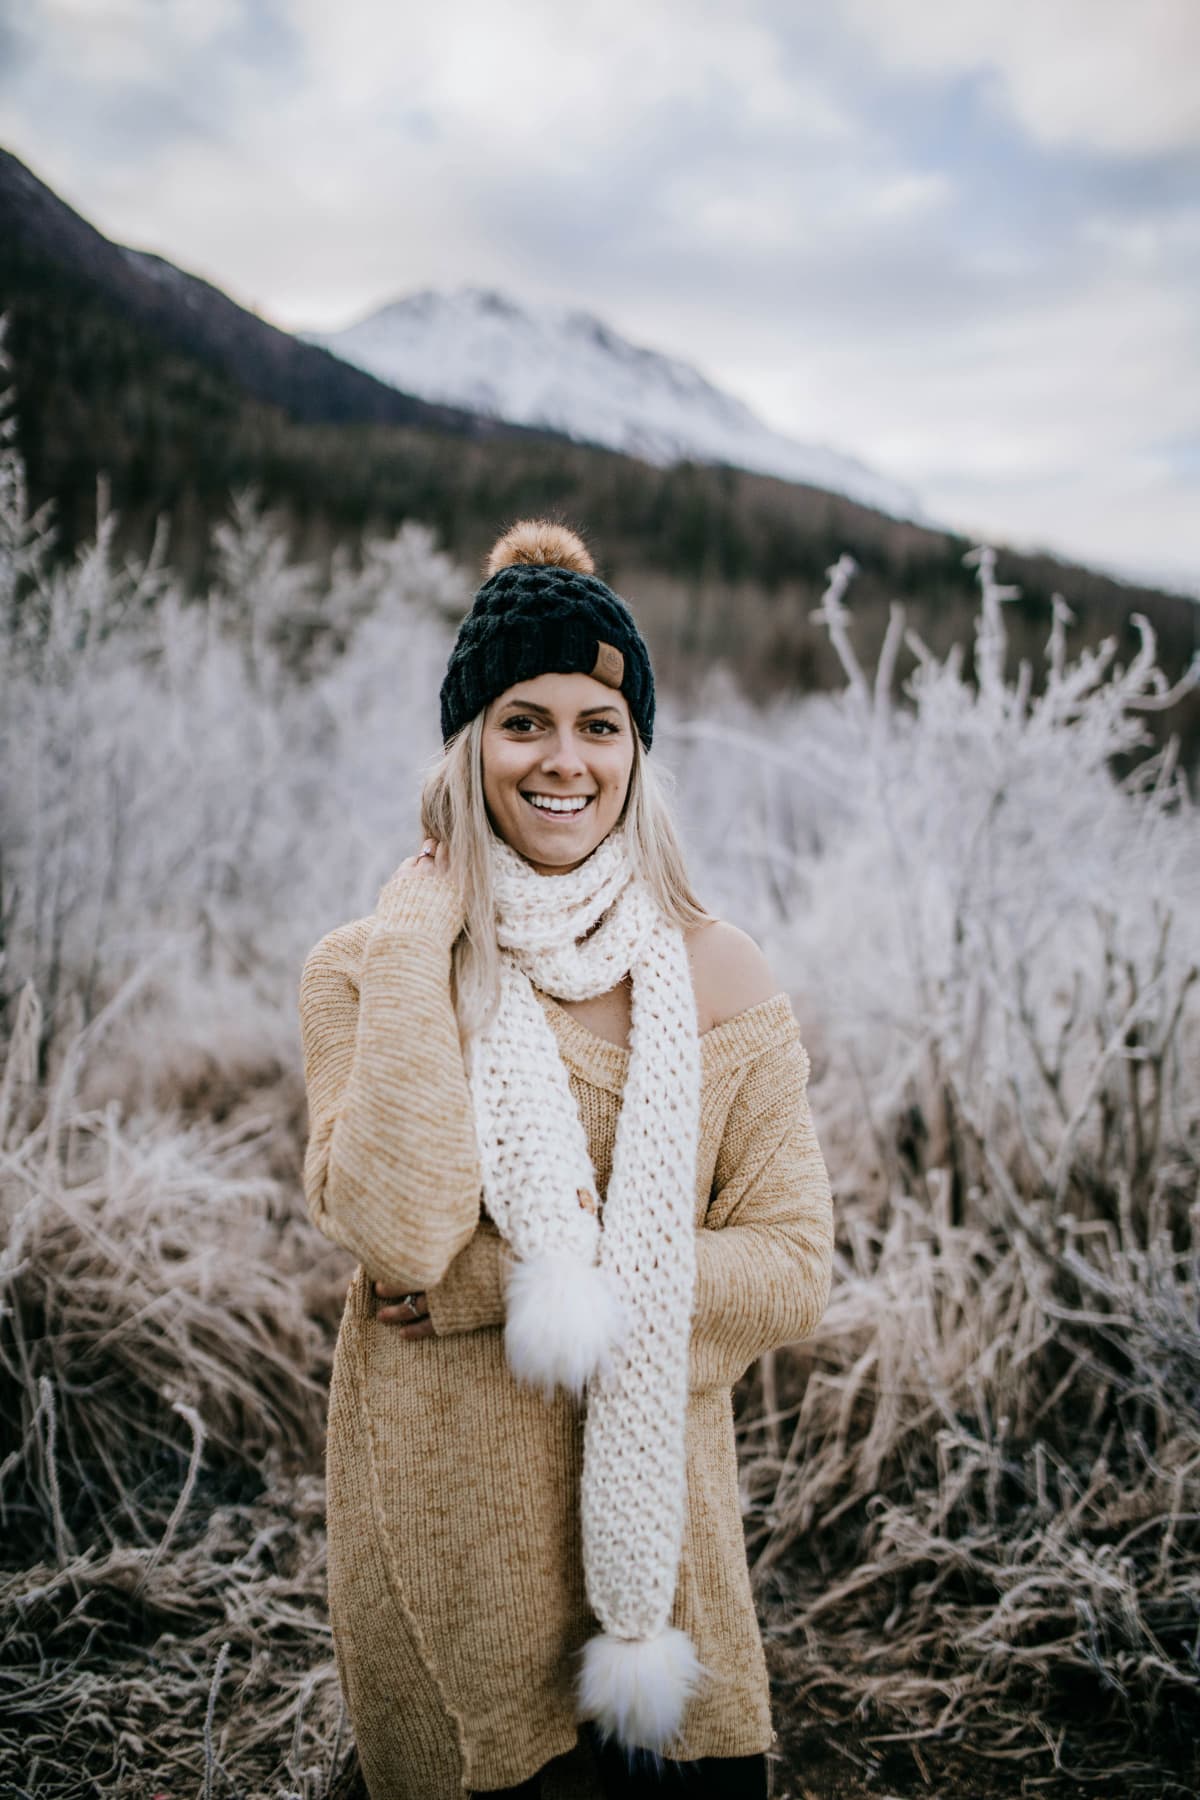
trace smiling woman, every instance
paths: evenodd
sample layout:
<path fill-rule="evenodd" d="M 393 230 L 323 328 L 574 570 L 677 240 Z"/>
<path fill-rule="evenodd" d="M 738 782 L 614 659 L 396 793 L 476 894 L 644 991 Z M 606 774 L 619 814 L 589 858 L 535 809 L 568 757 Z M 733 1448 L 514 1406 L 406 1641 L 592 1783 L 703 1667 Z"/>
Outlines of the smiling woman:
<path fill-rule="evenodd" d="M 329 1599 L 338 1666 L 372 1800 L 458 1800 L 463 1793 L 617 1795 L 658 1789 L 764 1800 L 773 1732 L 766 1664 L 748 1578 L 739 1499 L 730 1389 L 760 1353 L 815 1330 L 827 1300 L 832 1260 L 832 1194 L 807 1104 L 808 1059 L 789 1003 L 754 943 L 699 904 L 651 758 L 655 691 L 647 650 L 627 605 L 600 580 L 575 534 L 535 521 L 501 538 L 451 656 L 441 694 L 444 749 L 422 792 L 423 849 L 396 868 L 370 917 L 333 930 L 307 957 L 299 995 L 311 1118 L 304 1187 L 314 1223 L 359 1259 L 337 1344 L 328 1431 Z"/>

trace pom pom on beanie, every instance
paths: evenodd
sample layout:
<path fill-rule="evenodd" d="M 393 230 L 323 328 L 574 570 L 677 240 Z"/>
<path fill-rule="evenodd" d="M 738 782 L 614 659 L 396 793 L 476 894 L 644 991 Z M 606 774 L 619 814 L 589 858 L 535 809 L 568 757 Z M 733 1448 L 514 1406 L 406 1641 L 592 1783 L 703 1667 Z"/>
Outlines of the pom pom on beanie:
<path fill-rule="evenodd" d="M 489 578 L 507 566 L 521 565 L 552 565 L 588 575 L 595 574 L 594 560 L 580 536 L 570 528 L 548 521 L 526 520 L 517 522 L 495 543 L 486 560 L 483 574 Z"/>
<path fill-rule="evenodd" d="M 576 532 L 547 520 L 520 520 L 496 542 L 485 563 L 485 579 L 459 629 L 440 692 L 442 737 L 446 741 L 493 699 L 518 682 L 549 672 L 586 673 L 624 694 L 637 730 L 647 750 L 652 744 L 655 703 L 654 680 L 648 652 L 628 605 L 594 574 L 594 560 Z"/>

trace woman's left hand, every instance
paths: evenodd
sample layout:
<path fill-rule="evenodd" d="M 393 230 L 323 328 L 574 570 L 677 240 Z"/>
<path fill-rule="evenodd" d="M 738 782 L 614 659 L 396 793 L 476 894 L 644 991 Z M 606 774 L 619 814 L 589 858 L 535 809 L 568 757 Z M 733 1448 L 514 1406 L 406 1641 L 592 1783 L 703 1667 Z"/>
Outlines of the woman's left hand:
<path fill-rule="evenodd" d="M 397 1285 L 378 1280 L 374 1284 L 375 1292 L 381 1302 L 377 1315 L 380 1322 L 395 1326 L 407 1338 L 422 1338 L 434 1335 L 434 1328 L 429 1315 L 427 1297 L 424 1291 L 415 1292 Z"/>

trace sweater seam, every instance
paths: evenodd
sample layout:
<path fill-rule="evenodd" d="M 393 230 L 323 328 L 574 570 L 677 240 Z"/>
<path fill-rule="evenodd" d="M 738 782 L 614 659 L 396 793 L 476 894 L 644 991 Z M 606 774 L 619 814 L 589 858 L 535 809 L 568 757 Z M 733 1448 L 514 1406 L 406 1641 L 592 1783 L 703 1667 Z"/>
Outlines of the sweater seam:
<path fill-rule="evenodd" d="M 428 1643 L 422 1626 L 406 1595 L 396 1566 L 392 1538 L 387 1526 L 379 1475 L 375 1423 L 368 1395 L 365 1336 L 359 1319 L 354 1335 L 358 1367 L 359 1402 L 363 1409 L 366 1432 L 368 1475 L 375 1529 L 389 1585 L 411 1632 L 412 1638 L 436 1691 L 446 1716 L 451 1723 L 460 1764 L 460 1785 L 466 1786 L 468 1772 L 468 1735 L 463 1717 L 451 1703 L 439 1664 Z"/>

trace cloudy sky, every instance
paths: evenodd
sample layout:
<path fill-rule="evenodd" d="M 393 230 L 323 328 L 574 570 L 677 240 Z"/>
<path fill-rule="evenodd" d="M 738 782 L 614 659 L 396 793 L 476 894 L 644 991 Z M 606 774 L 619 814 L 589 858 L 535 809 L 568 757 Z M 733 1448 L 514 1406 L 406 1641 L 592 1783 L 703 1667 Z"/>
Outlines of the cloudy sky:
<path fill-rule="evenodd" d="M 1200 4 L 1182 0 L 700 0 L 151 0 L 0 0 L 0 141 L 110 237 L 164 254 L 289 329 L 334 328 L 421 286 L 495 285 L 518 299 L 565 301 L 595 311 L 630 338 L 691 360 L 784 431 L 849 451 L 916 488 L 931 515 L 973 532 L 1200 589 Z"/>

